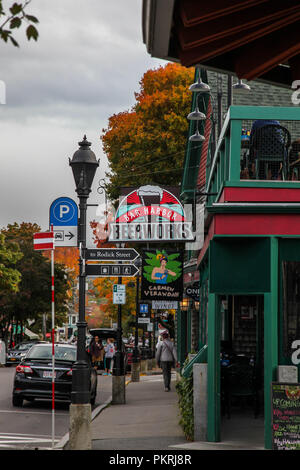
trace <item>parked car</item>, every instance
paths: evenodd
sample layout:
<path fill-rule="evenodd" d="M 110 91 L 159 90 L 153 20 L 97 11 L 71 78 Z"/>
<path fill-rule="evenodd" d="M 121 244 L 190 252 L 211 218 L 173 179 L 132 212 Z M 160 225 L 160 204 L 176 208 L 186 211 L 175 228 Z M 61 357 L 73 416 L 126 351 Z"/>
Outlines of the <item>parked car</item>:
<path fill-rule="evenodd" d="M 117 331 L 116 329 L 110 328 L 94 328 L 96 329 L 91 329 L 89 330 L 89 334 L 93 337 L 98 336 L 104 346 L 106 343 L 108 338 L 113 338 L 114 342 L 116 348 Z M 122 339 L 122 350 L 124 357 L 124 371 L 127 371 L 128 365 L 128 357 L 125 345 Z M 89 348 L 88 351 L 89 353 Z"/>
<path fill-rule="evenodd" d="M 6 366 L 15 365 L 17 365 L 26 355 L 28 351 L 33 345 L 37 343 L 38 342 L 29 341 L 31 342 L 23 342 L 17 345 L 13 348 L 9 348 L 6 353 Z"/>
<path fill-rule="evenodd" d="M 40 343 L 32 346 L 25 357 L 16 368 L 13 387 L 12 402 L 14 406 L 22 406 L 24 399 L 30 400 L 37 399 L 52 399 L 52 343 L 46 343 L 42 344 Z M 77 346 L 63 343 L 55 343 L 54 347 L 55 353 L 55 401 L 71 401 L 72 381 L 72 368 L 77 356 Z M 88 361 L 90 372 L 90 382 L 91 404 L 95 403 L 97 392 L 97 375 L 89 360 Z"/>

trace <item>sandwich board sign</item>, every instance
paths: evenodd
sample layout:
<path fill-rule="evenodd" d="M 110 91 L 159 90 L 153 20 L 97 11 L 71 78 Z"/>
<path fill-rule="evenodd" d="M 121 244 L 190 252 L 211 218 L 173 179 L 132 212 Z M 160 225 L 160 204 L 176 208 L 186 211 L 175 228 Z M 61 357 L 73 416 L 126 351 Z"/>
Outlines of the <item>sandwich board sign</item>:
<path fill-rule="evenodd" d="M 56 247 L 77 246 L 78 226 L 78 207 L 74 200 L 67 197 L 60 197 L 53 201 L 50 207 L 50 226 L 53 226 L 54 238 Z"/>

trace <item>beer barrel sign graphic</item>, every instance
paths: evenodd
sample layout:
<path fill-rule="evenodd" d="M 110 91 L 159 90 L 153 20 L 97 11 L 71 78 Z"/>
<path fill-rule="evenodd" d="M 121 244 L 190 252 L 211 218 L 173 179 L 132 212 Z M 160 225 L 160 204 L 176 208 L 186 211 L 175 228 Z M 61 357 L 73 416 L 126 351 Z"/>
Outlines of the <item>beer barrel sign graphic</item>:
<path fill-rule="evenodd" d="M 194 240 L 191 221 L 187 221 L 184 209 L 177 196 L 167 188 L 151 185 L 145 185 L 133 190 L 121 199 L 115 218 L 114 223 L 110 224 L 110 232 L 109 241 L 114 242 L 126 242 L 131 241 L 135 242 L 154 241 L 189 241 Z"/>

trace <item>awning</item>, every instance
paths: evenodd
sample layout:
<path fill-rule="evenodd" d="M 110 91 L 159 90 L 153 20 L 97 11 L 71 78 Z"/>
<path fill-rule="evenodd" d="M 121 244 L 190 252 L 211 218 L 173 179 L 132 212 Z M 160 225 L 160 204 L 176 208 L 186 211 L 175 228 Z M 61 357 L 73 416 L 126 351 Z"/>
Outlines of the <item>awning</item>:
<path fill-rule="evenodd" d="M 291 87 L 292 81 L 300 79 L 300 2 L 296 0 L 286 0 L 282 2 L 275 2 L 271 0 L 212 0 L 208 1 L 198 0 L 143 0 L 143 39 L 148 51 L 152 56 L 177 62 L 187 67 L 194 66 L 198 64 L 207 69 L 236 75 L 242 79 L 252 80 L 256 79 L 280 86 Z"/>

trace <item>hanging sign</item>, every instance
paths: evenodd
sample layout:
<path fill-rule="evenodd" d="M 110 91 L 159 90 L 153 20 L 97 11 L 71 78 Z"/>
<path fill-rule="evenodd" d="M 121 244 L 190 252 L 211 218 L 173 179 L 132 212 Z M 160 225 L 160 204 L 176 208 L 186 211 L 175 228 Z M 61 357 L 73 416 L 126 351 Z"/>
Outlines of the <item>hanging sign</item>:
<path fill-rule="evenodd" d="M 115 218 L 114 222 L 110 224 L 110 229 L 109 242 L 142 242 L 149 241 L 153 242 L 164 241 L 183 241 L 185 242 L 194 240 L 191 221 L 186 220 L 184 209 L 177 196 L 173 192 L 178 192 L 177 188 L 169 188 L 150 185 L 146 185 L 129 191 L 121 200 Z"/>
<path fill-rule="evenodd" d="M 183 251 L 168 251 L 150 250 L 143 253 L 142 264 L 141 299 L 145 300 L 152 301 L 181 301 L 183 294 L 183 279 L 182 275 L 183 271 Z"/>
<path fill-rule="evenodd" d="M 200 299 L 200 292 L 199 283 L 196 283 L 194 284 L 185 288 L 185 292 L 186 296 L 191 298 L 196 301 L 199 301 Z"/>

